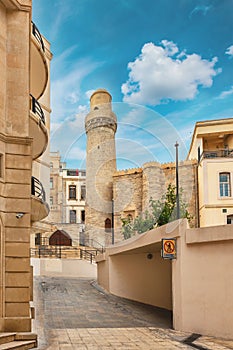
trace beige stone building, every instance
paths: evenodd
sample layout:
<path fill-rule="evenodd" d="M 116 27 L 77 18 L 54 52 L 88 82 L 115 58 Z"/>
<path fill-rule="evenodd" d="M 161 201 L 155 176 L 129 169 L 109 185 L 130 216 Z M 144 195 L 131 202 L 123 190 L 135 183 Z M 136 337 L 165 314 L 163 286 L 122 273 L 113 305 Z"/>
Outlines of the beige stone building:
<path fill-rule="evenodd" d="M 155 162 L 147 162 L 140 168 L 116 171 L 113 176 L 114 210 L 114 219 L 115 235 L 117 240 L 122 239 L 121 232 L 122 223 L 120 218 L 129 216 L 133 219 L 142 213 L 150 209 L 149 204 L 150 198 L 159 199 L 164 195 L 169 184 L 176 185 L 176 167 L 175 163 L 168 163 L 162 164 Z M 192 216 L 191 225 L 193 226 L 197 226 L 198 209 L 197 206 L 197 195 L 198 191 L 197 187 L 196 170 L 197 163 L 196 160 L 179 161 L 179 187 L 182 188 L 183 193 L 182 198 L 184 202 L 188 204 L 188 210 Z"/>
<path fill-rule="evenodd" d="M 49 65 L 51 58 L 50 45 L 41 35 L 37 27 L 31 21 L 32 4 L 30 0 L 0 0 L 0 85 L 0 222 L 0 237 L 1 241 L 0 258 L 0 331 L 30 331 L 33 311 L 29 304 L 32 299 L 32 272 L 29 253 L 31 228 L 35 222 L 44 218 L 48 215 L 49 209 L 46 199 L 46 189 L 49 185 L 45 183 L 49 168 L 46 150 L 49 140 L 49 117 L 50 111 L 49 88 Z"/>
<path fill-rule="evenodd" d="M 158 199 L 164 194 L 169 183 L 175 184 L 176 174 L 175 172 L 176 168 L 174 163 L 162 164 L 154 162 L 144 164 L 141 168 L 132 169 L 117 171 L 116 166 L 115 135 L 117 124 L 117 119 L 111 108 L 111 95 L 105 90 L 101 89 L 94 92 L 90 99 L 90 112 L 86 118 L 85 124 L 87 136 L 87 177 L 86 226 L 85 233 L 88 238 L 94 240 L 103 245 L 107 245 L 119 241 L 123 239 L 121 232 L 122 223 L 120 218 L 129 216 L 133 219 L 144 211 L 149 208 L 149 198 Z M 183 199 L 188 204 L 188 208 L 193 217 L 193 226 L 197 225 L 198 210 L 196 199 L 197 197 L 196 160 L 187 160 L 179 163 L 180 180 L 179 185 L 183 190 Z"/>
<path fill-rule="evenodd" d="M 66 163 L 61 162 L 61 157 L 59 152 L 51 152 L 50 155 L 50 214 L 46 220 L 58 224 L 84 224 L 85 220 L 85 210 L 86 188 L 86 171 L 83 169 L 70 169 L 66 168 Z"/>
<path fill-rule="evenodd" d="M 206 121 L 196 123 L 190 148 L 188 159 L 198 159 L 198 170 L 197 174 L 198 182 L 198 215 L 200 226 L 201 227 L 229 224 L 233 223 L 233 118 L 226 119 Z"/>
<path fill-rule="evenodd" d="M 154 162 L 144 163 L 141 168 L 117 171 L 115 160 L 116 155 L 115 148 L 116 117 L 111 108 L 111 97 L 107 91 L 101 89 L 94 92 L 90 99 L 91 110 L 86 119 L 87 147 L 87 190 L 86 213 L 86 236 L 99 242 L 104 245 L 112 244 L 113 240 L 118 241 L 122 240 L 121 228 L 122 224 L 121 218 L 129 216 L 133 219 L 149 208 L 149 198 L 160 199 L 165 192 L 169 183 L 176 185 L 176 163 L 161 164 Z M 196 124 L 187 160 L 179 162 L 179 186 L 182 190 L 182 200 L 188 204 L 188 210 L 192 217 L 191 227 L 204 227 L 214 225 L 221 225 L 233 222 L 233 189 L 232 185 L 233 181 L 233 118 L 200 122 Z"/>

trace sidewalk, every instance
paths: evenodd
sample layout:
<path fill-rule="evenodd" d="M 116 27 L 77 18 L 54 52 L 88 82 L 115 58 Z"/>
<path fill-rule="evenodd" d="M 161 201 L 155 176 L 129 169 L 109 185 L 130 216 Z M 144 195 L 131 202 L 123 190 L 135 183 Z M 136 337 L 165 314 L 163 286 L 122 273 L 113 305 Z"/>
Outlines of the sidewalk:
<path fill-rule="evenodd" d="M 69 349 L 78 350 L 86 349 L 95 350 L 115 349 L 119 350 L 126 349 L 161 349 L 168 350 L 189 349 L 194 349 L 193 345 L 198 349 L 220 350 L 233 349 L 233 342 L 228 342 L 206 337 L 200 337 L 194 341 L 189 345 L 183 342 L 191 335 L 171 330 L 171 315 L 169 312 L 149 306 L 119 298 L 103 292 L 89 279 L 54 277 L 35 277 L 34 288 L 34 298 L 36 310 L 36 318 L 33 331 L 37 333 L 39 338 L 39 345 L 38 349 L 61 350 Z"/>

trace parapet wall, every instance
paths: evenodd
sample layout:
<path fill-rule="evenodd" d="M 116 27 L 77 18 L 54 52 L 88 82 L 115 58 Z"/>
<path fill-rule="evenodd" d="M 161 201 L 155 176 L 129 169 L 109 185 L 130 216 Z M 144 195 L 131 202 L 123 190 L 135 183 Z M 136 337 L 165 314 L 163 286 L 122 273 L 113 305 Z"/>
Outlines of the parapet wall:
<path fill-rule="evenodd" d="M 171 310 L 173 311 L 173 327 L 177 330 L 229 339 L 233 339 L 233 282 L 233 270 L 229 267 L 233 266 L 233 234 L 231 225 L 216 226 L 196 229 L 188 229 L 187 220 L 179 220 L 133 237 L 106 249 L 105 253 L 97 257 L 97 263 L 98 283 L 113 294 L 118 296 Z M 161 238 L 176 238 L 177 248 L 177 258 L 171 261 L 162 259 L 160 255 Z M 147 257 L 150 252 L 150 258 Z"/>
<path fill-rule="evenodd" d="M 120 229 L 121 223 L 120 217 L 125 217 L 130 214 L 133 218 L 139 215 L 146 210 L 149 210 L 149 203 L 150 199 L 158 200 L 164 195 L 169 184 L 176 185 L 176 165 L 174 162 L 170 163 L 161 164 L 157 162 L 147 162 L 140 168 L 129 169 L 116 171 L 113 176 L 113 189 L 115 201 L 115 226 Z M 196 162 L 191 160 L 179 162 L 179 188 L 182 189 L 182 201 L 188 204 L 188 210 L 193 217 L 192 226 L 198 225 L 196 221 L 197 205 L 196 201 L 197 195 L 196 170 Z"/>

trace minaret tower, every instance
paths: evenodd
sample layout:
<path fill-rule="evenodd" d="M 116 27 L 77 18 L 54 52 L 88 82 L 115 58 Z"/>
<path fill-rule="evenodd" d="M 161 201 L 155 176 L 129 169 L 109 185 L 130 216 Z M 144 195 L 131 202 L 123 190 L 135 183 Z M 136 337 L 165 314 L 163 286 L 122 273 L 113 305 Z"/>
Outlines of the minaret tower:
<path fill-rule="evenodd" d="M 113 113 L 111 104 L 112 98 L 108 91 L 103 89 L 99 89 L 92 94 L 90 101 L 90 111 L 86 117 L 85 126 L 87 136 L 86 173 L 86 204 L 85 211 L 86 235 L 89 239 L 93 239 L 93 243 L 95 246 L 95 241 L 103 245 L 110 244 L 112 240 L 111 236 L 112 232 L 112 215 L 113 183 L 113 174 L 116 170 L 115 134 L 117 127 L 117 119 L 115 114 Z"/>

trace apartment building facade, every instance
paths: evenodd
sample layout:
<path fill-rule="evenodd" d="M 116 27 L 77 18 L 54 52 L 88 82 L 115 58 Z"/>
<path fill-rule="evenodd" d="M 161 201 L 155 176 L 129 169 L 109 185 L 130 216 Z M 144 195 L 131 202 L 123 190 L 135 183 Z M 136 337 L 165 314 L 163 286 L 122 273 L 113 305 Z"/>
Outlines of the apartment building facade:
<path fill-rule="evenodd" d="M 196 123 L 190 148 L 188 159 L 197 159 L 198 198 L 199 226 L 204 227 L 229 224 L 233 223 L 233 118 L 205 121 Z"/>
<path fill-rule="evenodd" d="M 0 0 L 0 99 L 0 238 L 1 242 L 0 255 L 0 332 L 26 332 L 31 331 L 31 322 L 34 312 L 30 305 L 33 298 L 32 287 L 33 272 L 30 263 L 30 236 L 33 224 L 47 216 L 49 212 L 49 207 L 46 201 L 45 189 L 43 185 L 43 180 L 47 176 L 49 168 L 44 154 L 49 142 L 49 118 L 50 110 L 49 91 L 50 61 L 52 57 L 49 44 L 32 21 L 32 0 Z"/>
<path fill-rule="evenodd" d="M 84 225 L 85 221 L 85 210 L 86 188 L 86 170 L 82 169 L 70 169 L 66 168 L 66 163 L 61 162 L 61 157 L 59 152 L 51 152 L 50 155 L 50 213 L 48 217 L 49 221 L 54 223 L 73 224 L 79 224 Z"/>

